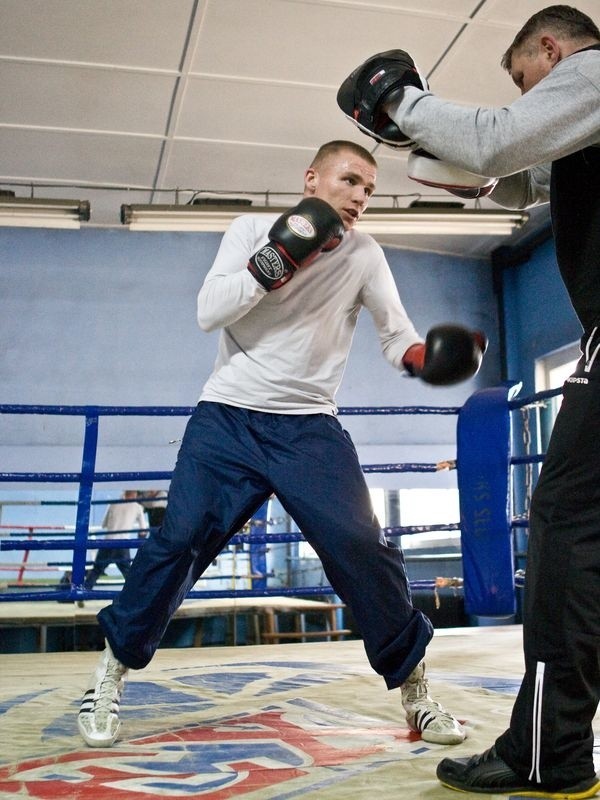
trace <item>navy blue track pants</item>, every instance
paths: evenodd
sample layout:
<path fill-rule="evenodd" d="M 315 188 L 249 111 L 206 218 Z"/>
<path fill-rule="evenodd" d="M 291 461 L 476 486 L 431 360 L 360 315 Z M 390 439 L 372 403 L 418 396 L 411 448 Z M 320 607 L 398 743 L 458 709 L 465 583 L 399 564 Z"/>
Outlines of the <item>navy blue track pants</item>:
<path fill-rule="evenodd" d="M 200 402 L 188 422 L 171 483 L 166 514 L 162 527 L 152 535 L 138 552 L 119 597 L 99 614 L 99 621 L 116 657 L 130 668 L 143 668 L 151 659 L 172 616 L 200 576 L 228 542 L 274 492 L 320 558 L 329 581 L 340 598 L 351 608 L 372 667 L 383 676 L 389 689 L 400 686 L 423 657 L 434 630 L 429 620 L 412 606 L 402 550 L 385 540 L 372 508 L 368 489 L 351 439 L 334 416 L 326 414 L 292 415 L 265 413 L 209 402 Z"/>

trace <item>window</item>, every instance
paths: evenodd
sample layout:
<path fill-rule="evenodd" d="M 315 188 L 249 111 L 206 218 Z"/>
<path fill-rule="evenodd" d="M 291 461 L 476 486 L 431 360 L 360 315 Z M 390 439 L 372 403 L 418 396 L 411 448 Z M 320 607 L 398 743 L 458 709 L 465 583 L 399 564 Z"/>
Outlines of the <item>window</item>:
<path fill-rule="evenodd" d="M 574 371 L 581 354 L 579 343 L 575 342 L 548 354 L 536 360 L 535 367 L 535 387 L 537 392 L 553 389 L 561 388 L 565 381 Z M 558 395 L 546 403 L 540 414 L 540 429 L 541 437 L 540 446 L 545 450 L 548 444 L 554 421 L 562 403 L 562 396 Z"/>
<path fill-rule="evenodd" d="M 370 493 L 374 511 L 382 527 L 414 526 L 422 526 L 459 523 L 460 517 L 458 489 L 412 489 L 390 490 L 378 488 L 370 488 Z M 423 533 L 407 534 L 400 537 L 400 546 L 404 549 L 435 547 L 457 544 L 460 538 L 460 531 L 432 531 Z M 307 542 L 300 542 L 298 549 L 299 558 L 317 558 L 316 554 Z M 390 513 L 390 508 L 394 506 L 394 512 Z"/>
<path fill-rule="evenodd" d="M 579 343 L 577 342 L 552 352 L 536 360 L 535 367 L 535 384 L 537 392 L 555 388 L 560 388 L 566 379 L 573 372 L 581 354 Z"/>
<path fill-rule="evenodd" d="M 439 525 L 458 523 L 460 519 L 459 494 L 457 489 L 403 489 L 399 491 L 400 497 L 400 520 L 402 526 L 416 526 Z M 430 547 L 438 547 L 458 543 L 460 536 L 460 531 L 433 531 L 414 534 L 406 534 L 401 537 L 400 543 L 403 550 Z"/>

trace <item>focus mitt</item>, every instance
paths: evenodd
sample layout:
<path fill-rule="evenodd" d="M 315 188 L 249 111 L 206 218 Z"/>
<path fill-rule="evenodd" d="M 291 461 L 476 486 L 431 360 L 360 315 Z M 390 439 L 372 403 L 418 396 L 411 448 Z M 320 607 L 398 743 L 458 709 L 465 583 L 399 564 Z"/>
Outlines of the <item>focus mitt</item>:
<path fill-rule="evenodd" d="M 436 157 L 422 149 L 416 149 L 409 154 L 407 168 L 408 177 L 424 185 L 444 189 L 452 194 L 465 199 L 474 199 L 487 196 L 496 186 L 498 179 L 479 175 L 455 166 Z"/>
<path fill-rule="evenodd" d="M 382 143 L 392 147 L 403 148 L 414 146 L 414 142 L 406 136 L 385 112 L 383 106 L 387 103 L 401 100 L 405 86 L 414 86 L 420 89 L 428 89 L 426 79 L 421 75 L 412 58 L 404 50 L 390 50 L 375 55 L 353 71 L 342 83 L 337 94 L 337 103 L 345 115 L 364 133 Z"/>

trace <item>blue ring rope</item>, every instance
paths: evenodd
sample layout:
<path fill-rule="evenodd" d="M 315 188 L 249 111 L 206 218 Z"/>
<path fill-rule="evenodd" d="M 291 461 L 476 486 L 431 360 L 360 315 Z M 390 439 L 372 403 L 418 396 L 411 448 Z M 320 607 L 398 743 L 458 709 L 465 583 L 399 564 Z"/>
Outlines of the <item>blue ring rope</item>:
<path fill-rule="evenodd" d="M 0 404 L 0 414 L 25 414 L 83 416 L 191 416 L 196 406 L 81 406 L 6 404 Z M 429 414 L 440 415 L 455 415 L 459 413 L 461 407 L 423 406 L 377 406 L 375 407 L 341 407 L 337 410 L 339 415 L 425 415 Z"/>
<path fill-rule="evenodd" d="M 2 542 L 0 549 L 29 549 L 74 549 L 74 571 L 82 575 L 73 575 L 74 579 L 82 578 L 89 535 L 89 510 L 92 504 L 106 502 L 91 500 L 91 491 L 94 483 L 139 480 L 170 480 L 173 471 L 133 472 L 110 472 L 94 473 L 97 427 L 99 416 L 190 416 L 196 407 L 180 406 L 167 407 L 147 406 L 136 407 L 114 406 L 84 406 L 1 404 L 0 414 L 25 414 L 86 416 L 86 434 L 90 434 L 89 426 L 96 427 L 88 446 L 84 440 L 82 471 L 69 473 L 11 472 L 0 472 L 0 482 L 32 482 L 79 483 L 78 519 L 73 540 L 47 540 Z M 409 406 L 405 407 L 383 407 L 342 407 L 337 411 L 341 415 L 458 415 L 460 407 Z M 118 592 L 85 592 L 79 580 L 74 580 L 73 589 L 66 591 L 19 593 L 13 596 L 2 596 L 2 599 L 79 599 L 117 596 Z M 272 596 L 278 594 L 333 594 L 331 587 L 321 586 L 234 591 L 226 594 L 230 597 Z M 363 471 L 372 473 L 419 472 L 437 472 L 437 464 L 403 464 L 363 465 Z M 230 544 L 295 541 L 303 538 L 301 534 L 237 534 L 230 540 Z M 386 528 L 384 534 L 390 536 L 430 530 L 460 530 L 459 523 L 439 526 L 410 526 L 414 529 Z M 108 547 L 138 547 L 144 540 L 94 540 L 93 549 Z M 511 409 L 520 408 L 533 402 L 560 394 L 560 390 L 550 391 L 509 403 Z M 224 592 L 192 591 L 188 597 L 224 597 Z M 436 581 L 418 581 L 410 584 L 414 588 L 436 588 Z M 532 459 L 542 460 L 543 456 L 514 458 L 511 463 L 527 463 Z"/>

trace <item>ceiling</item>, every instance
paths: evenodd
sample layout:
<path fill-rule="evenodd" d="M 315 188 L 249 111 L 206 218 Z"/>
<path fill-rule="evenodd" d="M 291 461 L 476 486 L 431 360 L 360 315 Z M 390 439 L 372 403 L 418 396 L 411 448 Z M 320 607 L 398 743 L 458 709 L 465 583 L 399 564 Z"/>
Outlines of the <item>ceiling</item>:
<path fill-rule="evenodd" d="M 517 98 L 517 91 L 499 64 L 499 58 L 527 17 L 547 4 L 544 0 L 187 0 L 0 0 L 0 189 L 13 189 L 17 195 L 90 200 L 92 213 L 90 224 L 119 226 L 121 203 L 188 203 L 194 192 L 267 193 L 274 205 L 293 203 L 302 189 L 302 174 L 320 143 L 339 138 L 355 140 L 373 150 L 377 143 L 363 136 L 340 112 L 335 101 L 338 85 L 357 64 L 376 52 L 398 47 L 408 49 L 438 95 L 468 105 L 504 105 Z M 452 199 L 447 195 L 407 180 L 404 153 L 379 146 L 374 150 L 379 162 L 378 195 L 395 195 L 402 207 L 417 199 Z M 386 236 L 379 239 L 384 244 L 484 257 L 508 240 L 497 237 Z M 531 220 L 511 242 L 547 225 L 547 208 L 534 210 Z M 593 15 L 598 0 L 580 0 L 577 7 Z"/>

